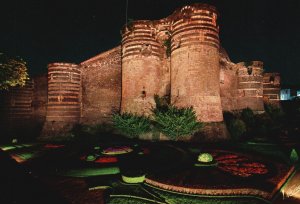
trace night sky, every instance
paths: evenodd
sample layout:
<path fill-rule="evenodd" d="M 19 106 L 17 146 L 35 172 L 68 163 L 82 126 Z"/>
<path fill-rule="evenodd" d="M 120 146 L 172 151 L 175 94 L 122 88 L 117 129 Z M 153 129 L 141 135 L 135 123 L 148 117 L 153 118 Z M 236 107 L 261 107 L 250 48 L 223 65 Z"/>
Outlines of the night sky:
<path fill-rule="evenodd" d="M 29 71 L 31 75 L 47 73 L 47 64 L 53 62 L 70 62 L 79 63 L 104 51 L 119 45 L 121 40 L 120 30 L 126 21 L 126 0 L 81 0 L 67 1 L 19 0 L 11 0 L 6 2 L 2 1 L 0 16 L 1 25 L 0 40 L 0 52 L 4 52 L 10 55 L 18 55 L 28 62 Z M 221 43 L 228 53 L 233 62 L 257 60 L 265 61 L 265 71 L 280 72 L 285 83 L 300 83 L 300 0 L 294 0 L 277 1 L 271 0 L 213 0 L 209 1 L 177 0 L 128 0 L 128 19 L 149 19 L 153 20 L 163 18 L 169 15 L 177 8 L 194 2 L 205 2 L 216 6 L 220 14 L 219 18 Z"/>

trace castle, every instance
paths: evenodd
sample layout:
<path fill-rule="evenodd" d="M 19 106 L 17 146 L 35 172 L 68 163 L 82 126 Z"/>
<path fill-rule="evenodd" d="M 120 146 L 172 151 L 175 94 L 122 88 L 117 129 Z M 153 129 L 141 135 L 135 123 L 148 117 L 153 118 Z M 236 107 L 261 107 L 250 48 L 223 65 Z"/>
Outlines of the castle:
<path fill-rule="evenodd" d="M 10 120 L 28 119 L 36 121 L 43 126 L 44 135 L 49 136 L 57 134 L 76 123 L 95 124 L 109 121 L 113 112 L 129 112 L 148 115 L 154 104 L 154 94 L 170 97 L 172 104 L 181 107 L 193 106 L 199 120 L 210 123 L 223 121 L 223 111 L 241 110 L 248 107 L 257 112 L 264 111 L 263 101 L 279 104 L 280 78 L 279 73 L 263 73 L 263 62 L 259 61 L 232 63 L 225 50 L 221 47 L 219 38 L 218 13 L 215 7 L 201 3 L 182 7 L 166 18 L 154 21 L 140 20 L 127 23 L 122 30 L 122 41 L 121 45 L 98 55 L 79 64 L 63 63 L 53 63 L 48 65 L 48 75 L 36 77 L 23 88 L 15 88 L 5 96 L 4 104 L 2 106 Z"/>

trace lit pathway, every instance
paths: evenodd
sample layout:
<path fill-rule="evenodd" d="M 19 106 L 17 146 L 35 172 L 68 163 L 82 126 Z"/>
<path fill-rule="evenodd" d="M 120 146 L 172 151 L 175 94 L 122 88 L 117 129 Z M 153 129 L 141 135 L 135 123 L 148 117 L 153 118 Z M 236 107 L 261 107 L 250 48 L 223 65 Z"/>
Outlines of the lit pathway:
<path fill-rule="evenodd" d="M 281 193 L 275 201 L 274 204 L 299 204 L 300 202 L 300 172 L 298 169 L 298 171 L 289 181 L 284 187 L 281 191 Z"/>

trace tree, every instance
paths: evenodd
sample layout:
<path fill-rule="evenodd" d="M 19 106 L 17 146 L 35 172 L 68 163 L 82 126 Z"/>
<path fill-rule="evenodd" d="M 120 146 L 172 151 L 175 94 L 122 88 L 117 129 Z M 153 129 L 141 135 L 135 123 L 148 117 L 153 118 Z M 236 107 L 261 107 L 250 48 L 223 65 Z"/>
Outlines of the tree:
<path fill-rule="evenodd" d="M 0 53 L 0 90 L 6 90 L 10 88 L 18 85 L 20 86 L 24 86 L 26 82 L 29 78 L 28 77 L 26 62 L 22 59 L 19 57 L 12 58 L 2 53 Z"/>

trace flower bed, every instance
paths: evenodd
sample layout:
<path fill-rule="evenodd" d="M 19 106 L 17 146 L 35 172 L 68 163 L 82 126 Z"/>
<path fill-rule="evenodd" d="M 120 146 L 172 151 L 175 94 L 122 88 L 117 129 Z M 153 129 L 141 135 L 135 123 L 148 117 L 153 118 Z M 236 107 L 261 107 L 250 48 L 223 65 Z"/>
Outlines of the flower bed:
<path fill-rule="evenodd" d="M 218 168 L 223 171 L 233 175 L 236 176 L 246 178 L 259 175 L 266 175 L 269 171 L 267 165 L 262 162 L 253 160 L 253 159 L 241 154 L 227 152 L 221 151 L 217 151 L 213 153 L 215 155 L 215 159 L 218 164 L 217 168 Z"/>
<path fill-rule="evenodd" d="M 51 149 L 61 148 L 65 147 L 65 145 L 53 144 L 47 144 L 43 147 Z"/>
<path fill-rule="evenodd" d="M 98 158 L 93 162 L 98 163 L 114 163 L 118 162 L 118 159 L 115 157 L 100 157 Z"/>
<path fill-rule="evenodd" d="M 191 194 L 212 195 L 239 195 L 256 196 L 265 199 L 270 200 L 294 170 L 294 168 L 281 163 L 268 161 L 269 160 L 257 160 L 254 156 L 230 151 L 216 150 L 206 151 L 213 156 L 218 165 L 212 166 L 205 168 L 190 166 L 179 172 L 170 172 L 162 174 L 153 174 L 147 175 L 145 182 L 151 185 L 167 190 Z"/>
<path fill-rule="evenodd" d="M 116 155 L 125 154 L 133 151 L 133 149 L 127 146 L 121 146 L 119 147 L 111 147 L 107 148 L 102 151 L 102 154 L 109 155 Z"/>

